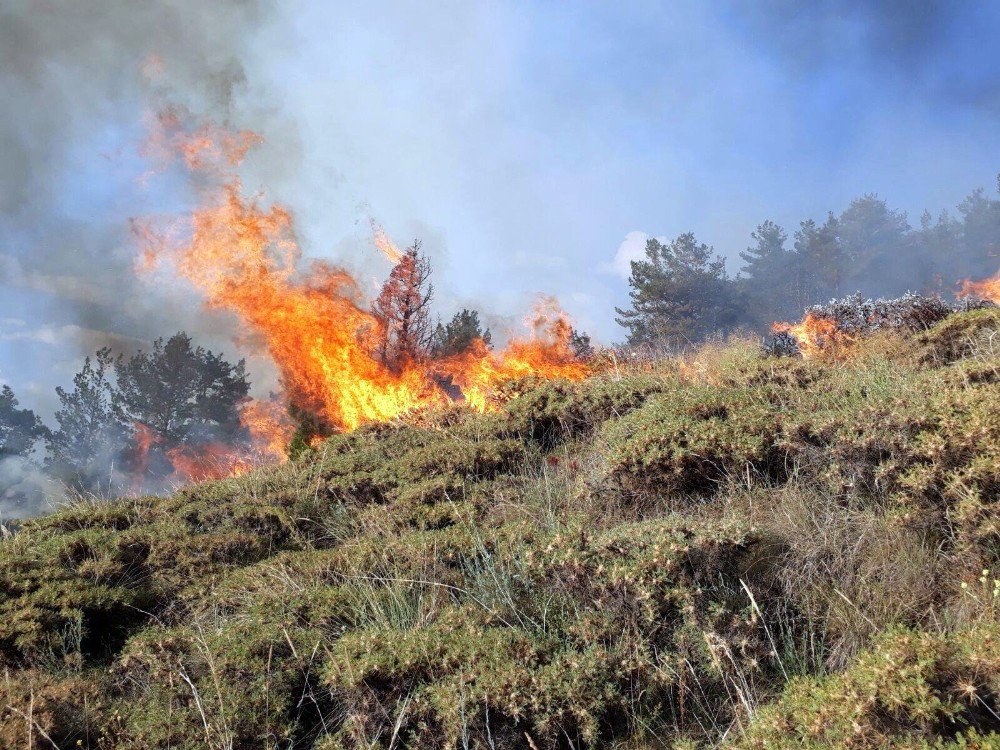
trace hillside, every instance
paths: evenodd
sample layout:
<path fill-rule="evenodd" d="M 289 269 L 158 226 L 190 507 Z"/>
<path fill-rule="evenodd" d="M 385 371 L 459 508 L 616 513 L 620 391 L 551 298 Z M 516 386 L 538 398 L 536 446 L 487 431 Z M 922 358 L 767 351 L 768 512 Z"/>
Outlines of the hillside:
<path fill-rule="evenodd" d="M 453 407 L 336 436 L 283 466 L 185 488 L 171 496 L 80 503 L 26 523 L 0 543 L 0 747 L 171 748 L 667 748 L 973 748 L 1000 747 L 1000 667 L 1000 585 L 991 570 L 1000 563 L 1000 310 L 958 313 L 922 334 L 876 334 L 836 354 L 809 359 L 765 354 L 753 341 L 708 345 L 686 357 L 626 366 L 614 361 L 583 382 L 521 382 L 496 396 L 503 406 L 488 415 Z"/>

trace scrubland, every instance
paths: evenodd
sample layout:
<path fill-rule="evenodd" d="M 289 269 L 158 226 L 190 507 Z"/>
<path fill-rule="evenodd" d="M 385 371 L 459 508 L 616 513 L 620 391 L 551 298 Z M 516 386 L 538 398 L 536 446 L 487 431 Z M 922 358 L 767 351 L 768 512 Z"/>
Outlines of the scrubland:
<path fill-rule="evenodd" d="M 754 748 L 1000 748 L 1000 310 L 958 313 L 921 334 L 878 334 L 816 359 L 770 356 L 750 339 L 709 344 L 683 356 L 632 362 L 610 357 L 584 382 L 520 381 L 496 395 L 498 409 L 484 415 L 456 407 L 333 437 L 285 465 L 182 489 L 170 496 L 79 502 L 24 524 L 0 543 L 0 748 L 372 748 Z"/>

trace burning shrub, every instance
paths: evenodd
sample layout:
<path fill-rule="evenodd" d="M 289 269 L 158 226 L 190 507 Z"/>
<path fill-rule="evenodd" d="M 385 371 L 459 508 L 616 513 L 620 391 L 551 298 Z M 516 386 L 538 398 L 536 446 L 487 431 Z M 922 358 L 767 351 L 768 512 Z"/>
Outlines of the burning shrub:
<path fill-rule="evenodd" d="M 777 355 L 801 354 L 806 357 L 815 356 L 825 351 L 835 351 L 880 331 L 910 332 L 927 330 L 954 313 L 994 306 L 989 302 L 969 299 L 950 305 L 936 297 L 908 293 L 896 299 L 868 299 L 859 294 L 832 300 L 826 304 L 807 308 L 803 321 L 797 324 L 775 323 L 772 328 L 773 336 L 767 346 L 768 351 Z"/>

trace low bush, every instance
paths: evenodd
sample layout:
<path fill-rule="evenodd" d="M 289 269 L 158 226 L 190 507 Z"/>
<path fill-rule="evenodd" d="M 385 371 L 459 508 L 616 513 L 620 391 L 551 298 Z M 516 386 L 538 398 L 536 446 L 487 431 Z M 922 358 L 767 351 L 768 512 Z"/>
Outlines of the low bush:
<path fill-rule="evenodd" d="M 747 750 L 767 750 L 792 747 L 816 749 L 945 748 L 997 747 L 1000 737 L 1000 631 L 994 623 L 958 632 L 948 637 L 910 630 L 890 631 L 844 673 L 821 679 L 795 678 L 777 703 L 762 710 L 736 747 Z"/>

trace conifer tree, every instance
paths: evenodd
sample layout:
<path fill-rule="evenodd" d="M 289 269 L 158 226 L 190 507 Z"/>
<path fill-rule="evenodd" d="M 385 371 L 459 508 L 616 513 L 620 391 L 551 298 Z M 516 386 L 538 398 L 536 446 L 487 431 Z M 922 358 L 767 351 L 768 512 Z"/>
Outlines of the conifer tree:
<path fill-rule="evenodd" d="M 454 315 L 452 319 L 446 324 L 438 323 L 435 330 L 432 351 L 435 357 L 447 357 L 467 351 L 477 340 L 481 340 L 488 348 L 492 348 L 492 334 L 488 328 L 484 329 L 481 324 L 478 312 L 474 310 L 464 309 Z"/>
<path fill-rule="evenodd" d="M 382 362 L 392 369 L 400 369 L 406 362 L 418 361 L 425 358 L 432 340 L 433 332 L 431 328 L 430 305 L 433 295 L 433 288 L 430 282 L 431 271 L 429 261 L 420 251 L 420 243 L 418 239 L 403 255 L 392 270 L 373 306 L 373 313 L 382 327 L 377 353 Z"/>
<path fill-rule="evenodd" d="M 4 385 L 0 391 L 0 459 L 10 456 L 27 456 L 33 453 L 37 442 L 48 435 L 48 431 L 37 416 L 32 410 L 19 408 L 19 403 L 10 385 Z"/>
<path fill-rule="evenodd" d="M 654 238 L 647 240 L 646 259 L 632 262 L 630 278 L 632 309 L 617 308 L 617 322 L 629 331 L 628 341 L 633 344 L 656 343 L 677 346 L 701 339 L 712 332 L 730 330 L 737 322 L 738 311 L 733 286 L 726 275 L 724 259 L 714 256 L 713 248 L 703 243 L 698 243 L 692 233 L 687 233 L 664 245 Z"/>

